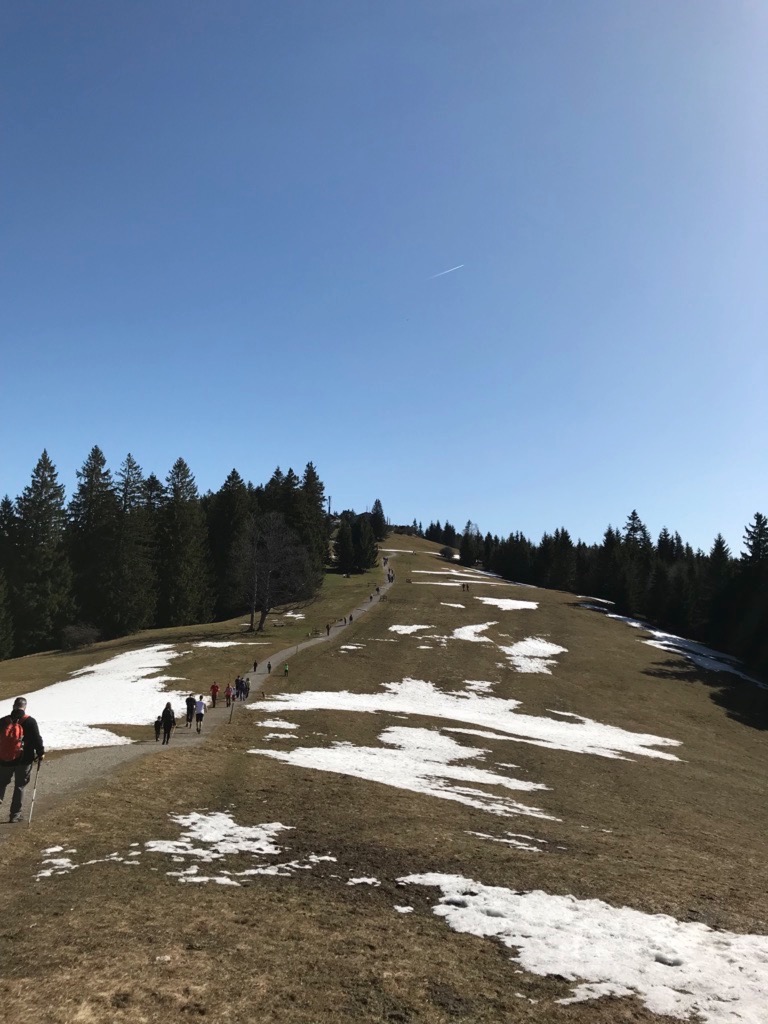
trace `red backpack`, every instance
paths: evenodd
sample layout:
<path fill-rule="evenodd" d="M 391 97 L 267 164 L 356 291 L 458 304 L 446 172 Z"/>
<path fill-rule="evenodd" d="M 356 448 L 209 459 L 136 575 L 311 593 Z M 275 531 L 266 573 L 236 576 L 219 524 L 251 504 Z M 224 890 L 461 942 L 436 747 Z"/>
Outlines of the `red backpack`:
<path fill-rule="evenodd" d="M 21 756 L 23 751 L 24 732 L 22 723 L 29 717 L 25 714 L 22 718 L 14 720 L 10 715 L 0 731 L 0 762 L 10 762 L 18 760 Z"/>

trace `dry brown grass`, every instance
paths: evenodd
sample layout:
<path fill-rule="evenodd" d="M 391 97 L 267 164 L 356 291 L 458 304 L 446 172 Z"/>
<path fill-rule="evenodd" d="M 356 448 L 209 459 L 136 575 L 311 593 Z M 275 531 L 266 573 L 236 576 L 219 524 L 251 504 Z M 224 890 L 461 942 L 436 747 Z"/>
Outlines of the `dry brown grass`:
<path fill-rule="evenodd" d="M 165 752 L 132 762 L 0 846 L 4 885 L 0 901 L 0 998 L 10 1020 L 52 1022 L 162 1021 L 200 1016 L 223 1022 L 393 1021 L 444 1024 L 448 1021 L 607 1024 L 663 1021 L 633 1000 L 606 1000 L 564 1007 L 554 1001 L 570 991 L 562 980 L 516 972 L 507 952 L 491 942 L 453 933 L 431 911 L 435 892 L 396 886 L 398 876 L 419 871 L 457 872 L 489 884 L 589 897 L 740 931 L 768 931 L 764 861 L 766 762 L 765 733 L 734 720 L 714 699 L 723 683 L 638 642 L 638 632 L 577 607 L 573 595 L 510 589 L 510 596 L 541 600 L 538 612 L 504 612 L 472 600 L 479 593 L 499 596 L 503 591 L 474 585 L 469 596 L 458 589 L 398 584 L 372 617 L 360 621 L 336 644 L 314 648 L 291 660 L 290 681 L 272 678 L 271 690 L 336 689 L 375 691 L 384 682 L 411 676 L 458 689 L 466 678 L 495 680 L 495 694 L 522 700 L 524 712 L 569 711 L 622 727 L 681 740 L 680 762 L 610 760 L 505 741 L 469 740 L 493 751 L 488 760 L 516 763 L 515 773 L 550 786 L 529 796 L 560 822 L 494 818 L 480 810 L 350 777 L 310 771 L 244 752 L 264 744 L 254 712 L 241 712 L 203 747 Z M 288 878 L 259 877 L 249 887 L 183 886 L 165 875 L 167 859 L 143 856 L 139 867 L 99 864 L 35 883 L 43 845 L 77 847 L 79 861 L 127 849 L 131 842 L 178 836 L 167 814 L 205 808 L 231 811 L 240 824 L 280 821 L 295 828 L 283 839 L 290 859 L 329 852 L 339 859 Z M 394 623 L 429 622 L 439 632 L 495 618 L 512 639 L 541 634 L 569 649 L 550 675 L 522 675 L 496 667 L 500 655 L 490 645 L 453 642 L 447 649 L 419 650 L 415 636 L 388 645 L 372 641 Z M 404 723 L 388 715 L 279 712 L 301 727 L 286 744 L 373 743 L 384 727 Z M 499 834 L 508 828 L 549 840 L 548 852 L 534 855 L 468 836 L 469 830 Z M 422 541 L 415 556 L 397 555 L 399 581 L 415 567 L 439 568 Z M 345 886 L 351 876 L 377 876 L 380 888 Z M 339 643 L 366 643 L 360 651 L 341 654 Z M 390 538 L 387 547 L 412 547 L 411 539 Z M 434 728 L 434 720 L 411 717 L 407 724 Z M 405 918 L 392 909 L 404 902 L 416 909 Z M 441 601 L 463 602 L 467 610 L 444 608 Z"/>

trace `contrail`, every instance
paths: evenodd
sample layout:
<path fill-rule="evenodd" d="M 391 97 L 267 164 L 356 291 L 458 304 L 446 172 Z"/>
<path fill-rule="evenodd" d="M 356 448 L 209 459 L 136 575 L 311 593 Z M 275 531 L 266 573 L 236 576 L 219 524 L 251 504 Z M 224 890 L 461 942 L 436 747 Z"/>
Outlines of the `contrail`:
<path fill-rule="evenodd" d="M 431 276 L 430 280 L 445 275 L 462 268 L 465 264 L 462 264 L 446 270 Z"/>

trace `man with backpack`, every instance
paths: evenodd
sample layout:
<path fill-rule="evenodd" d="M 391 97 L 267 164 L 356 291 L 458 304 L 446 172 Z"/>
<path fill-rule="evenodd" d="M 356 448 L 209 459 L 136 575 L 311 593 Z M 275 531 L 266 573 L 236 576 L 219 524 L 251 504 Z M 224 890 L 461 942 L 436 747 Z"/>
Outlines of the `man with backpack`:
<path fill-rule="evenodd" d="M 11 714 L 0 718 L 0 804 L 2 804 L 8 786 L 13 779 L 14 787 L 10 808 L 9 822 L 14 823 L 22 822 L 21 812 L 24 789 L 30 780 L 34 761 L 42 762 L 45 752 L 37 721 L 26 714 L 27 700 L 20 696 L 14 702 Z"/>

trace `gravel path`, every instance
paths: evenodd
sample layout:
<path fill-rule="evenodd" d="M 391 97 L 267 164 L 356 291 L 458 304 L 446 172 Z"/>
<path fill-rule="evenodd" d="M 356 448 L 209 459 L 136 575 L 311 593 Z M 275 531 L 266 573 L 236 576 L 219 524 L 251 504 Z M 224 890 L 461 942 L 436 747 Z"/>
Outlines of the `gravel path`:
<path fill-rule="evenodd" d="M 38 821 L 70 795 L 95 785 L 116 767 L 139 757 L 150 756 L 159 752 L 185 749 L 209 740 L 222 723 L 229 720 L 230 712 L 222 696 L 216 708 L 208 708 L 204 720 L 203 731 L 199 737 L 194 729 L 185 729 L 183 721 L 175 730 L 170 744 L 166 747 L 160 743 L 144 742 L 80 750 L 45 760 L 40 771 L 39 787 L 34 810 L 34 822 Z M 355 623 L 339 621 L 333 624 L 329 634 L 311 638 L 277 652 L 258 666 L 257 672 L 245 672 L 251 684 L 250 696 L 262 691 L 267 675 L 266 661 L 270 661 L 273 671 L 301 651 L 319 644 L 328 643 Z M 351 610 L 355 621 L 378 605 L 379 600 L 374 599 Z M 26 819 L 29 813 L 35 776 L 35 771 L 26 792 L 23 811 Z M 5 841 L 15 828 L 7 825 L 7 811 L 0 823 L 0 842 Z M 379 584 L 382 597 L 390 588 L 391 583 Z M 245 704 L 236 701 L 234 714 L 239 714 Z M 9 786 L 3 809 L 10 804 L 11 790 Z"/>

